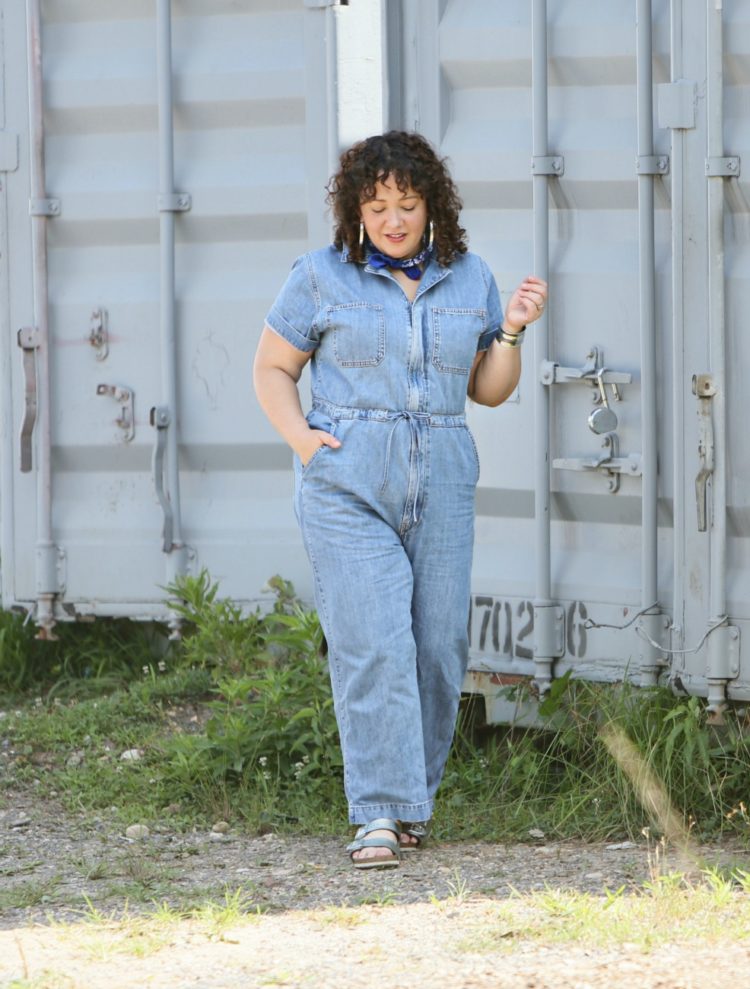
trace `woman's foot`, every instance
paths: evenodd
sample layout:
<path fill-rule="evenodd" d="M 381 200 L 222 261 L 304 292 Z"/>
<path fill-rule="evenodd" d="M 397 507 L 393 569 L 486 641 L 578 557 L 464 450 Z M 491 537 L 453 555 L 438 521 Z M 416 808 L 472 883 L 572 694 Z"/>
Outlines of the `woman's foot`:
<path fill-rule="evenodd" d="M 401 827 L 398 821 L 390 819 L 377 819 L 361 827 L 357 832 L 354 840 L 347 848 L 354 867 L 360 869 L 391 868 L 398 867 L 400 860 L 400 847 Z"/>

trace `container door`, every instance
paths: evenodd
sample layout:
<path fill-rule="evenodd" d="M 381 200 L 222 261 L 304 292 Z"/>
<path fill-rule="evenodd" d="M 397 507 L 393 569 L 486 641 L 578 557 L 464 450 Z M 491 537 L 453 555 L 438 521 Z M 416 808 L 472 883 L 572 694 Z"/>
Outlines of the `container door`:
<path fill-rule="evenodd" d="M 636 38 L 632 3 L 593 5 L 581 2 L 549 7 L 549 152 L 564 159 L 562 176 L 550 182 L 550 360 L 559 367 L 550 385 L 552 586 L 561 614 L 557 674 L 572 666 L 580 675 L 616 679 L 637 662 L 639 644 L 633 628 L 617 631 L 641 607 L 641 484 L 639 466 L 643 428 L 656 429 L 662 458 L 670 459 L 669 388 L 662 389 L 658 423 L 641 422 L 636 144 Z M 423 0 L 414 23 L 405 23 L 405 38 L 423 49 L 421 77 L 405 80 L 402 107 L 449 158 L 465 204 L 463 216 L 472 249 L 489 261 L 504 300 L 533 266 L 531 32 L 529 3 L 486 4 L 473 0 L 439 3 Z M 535 529 L 534 392 L 545 369 L 535 365 L 532 341 L 524 346 L 524 371 L 517 392 L 500 409 L 469 408 L 481 456 L 471 623 L 472 670 L 492 672 L 495 685 L 534 674 Z M 658 325 L 670 327 L 670 202 L 665 188 L 659 188 L 656 203 Z M 662 506 L 660 593 L 671 601 L 671 534 L 668 521 L 671 479 L 668 472 L 661 477 Z M 590 422 L 607 404 L 616 416 L 616 426 L 595 433 Z M 669 378 L 669 337 L 660 338 L 659 365 Z M 633 471 L 609 472 L 607 460 L 632 458 Z M 657 30 L 657 62 L 666 64 L 668 36 Z M 592 372 L 603 367 L 616 381 L 600 388 Z M 659 151 L 669 152 L 669 133 L 658 133 Z M 616 449 L 606 448 L 606 433 L 616 432 Z"/>
<path fill-rule="evenodd" d="M 252 394 L 251 363 L 265 313 L 296 256 L 323 239 L 323 190 L 329 171 L 325 9 L 308 8 L 299 0 L 220 2 L 172 5 L 174 189 L 182 198 L 175 215 L 175 300 L 177 408 L 171 425 L 178 433 L 181 514 L 187 569 L 207 568 L 227 595 L 254 602 L 275 572 L 306 586 L 310 582 L 291 507 L 291 455 L 264 419 Z M 164 404 L 164 355 L 161 338 L 160 158 L 155 3 L 114 2 L 43 5 L 41 38 L 47 195 L 60 205 L 47 222 L 50 387 L 51 431 L 51 521 L 57 581 L 56 615 L 119 614 L 142 617 L 163 613 L 164 587 L 173 571 L 162 544 L 165 514 L 158 496 L 160 436 L 152 411 Z M 0 4 L 5 34 L 5 127 L 0 152 L 9 164 L 13 135 L 19 135 L 20 166 L 0 175 L 10 251 L 0 250 L 0 276 L 11 291 L 3 296 L 3 396 L 3 604 L 33 605 L 39 591 L 38 436 L 34 430 L 32 470 L 21 470 L 19 439 L 36 355 L 15 345 L 16 330 L 34 325 L 29 198 L 29 121 L 27 95 L 27 27 L 21 4 L 7 0 Z"/>
<path fill-rule="evenodd" d="M 674 131 L 673 176 L 674 208 L 682 234 L 674 262 L 675 310 L 682 314 L 683 338 L 675 343 L 675 380 L 679 387 L 675 403 L 675 487 L 682 490 L 682 504 L 675 502 L 676 533 L 674 567 L 675 594 L 674 635 L 672 669 L 677 686 L 709 698 L 709 708 L 720 716 L 723 698 L 747 701 L 750 696 L 750 661 L 747 657 L 750 611 L 750 516 L 748 512 L 750 461 L 747 427 L 745 374 L 750 354 L 745 326 L 750 298 L 750 191 L 747 107 L 750 96 L 750 11 L 741 3 L 686 5 L 681 13 L 681 86 L 694 96 L 692 107 L 683 107 L 683 128 Z M 678 113 L 679 105 L 670 93 L 664 113 Z"/>

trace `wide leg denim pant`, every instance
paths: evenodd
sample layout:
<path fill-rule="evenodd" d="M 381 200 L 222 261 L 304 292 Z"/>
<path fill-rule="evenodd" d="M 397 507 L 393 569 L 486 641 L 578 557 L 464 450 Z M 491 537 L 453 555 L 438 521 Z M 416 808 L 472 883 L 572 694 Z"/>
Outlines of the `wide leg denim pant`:
<path fill-rule="evenodd" d="M 314 575 L 316 602 L 328 645 L 331 681 L 344 758 L 345 785 L 351 823 L 364 823 L 380 816 L 410 821 L 429 820 L 451 743 L 468 653 L 467 631 L 474 518 L 474 495 L 479 469 L 475 445 L 462 415 L 448 416 L 322 406 L 308 415 L 311 427 L 328 430 L 342 441 L 339 449 L 322 446 L 304 468 L 296 464 L 295 508 Z"/>

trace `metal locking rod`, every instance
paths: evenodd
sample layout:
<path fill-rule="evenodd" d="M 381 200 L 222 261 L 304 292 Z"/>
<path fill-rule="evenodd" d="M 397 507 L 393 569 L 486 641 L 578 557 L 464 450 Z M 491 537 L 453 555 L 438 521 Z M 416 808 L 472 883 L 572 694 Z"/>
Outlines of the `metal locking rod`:
<path fill-rule="evenodd" d="M 40 339 L 38 329 L 25 327 L 18 331 L 17 339 L 23 353 L 24 389 L 24 416 L 20 433 L 20 471 L 26 473 L 32 471 L 33 449 L 32 438 L 38 410 L 36 355 Z"/>

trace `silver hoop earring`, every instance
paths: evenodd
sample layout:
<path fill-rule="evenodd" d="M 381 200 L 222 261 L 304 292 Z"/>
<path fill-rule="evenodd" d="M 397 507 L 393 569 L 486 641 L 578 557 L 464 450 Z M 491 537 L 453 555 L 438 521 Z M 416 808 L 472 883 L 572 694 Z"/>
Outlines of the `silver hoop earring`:
<path fill-rule="evenodd" d="M 360 248 L 364 243 L 364 235 L 365 231 L 364 229 L 364 225 L 362 221 L 360 221 L 359 230 L 359 241 L 358 241 Z"/>
<path fill-rule="evenodd" d="M 432 248 L 434 240 L 434 225 L 432 220 L 430 220 L 429 227 L 429 238 L 427 248 L 429 250 Z"/>

